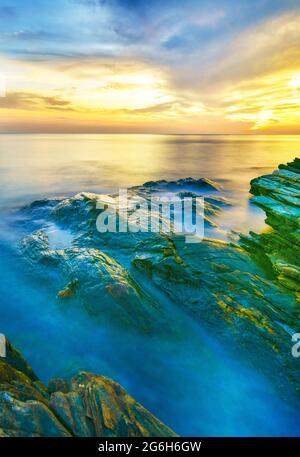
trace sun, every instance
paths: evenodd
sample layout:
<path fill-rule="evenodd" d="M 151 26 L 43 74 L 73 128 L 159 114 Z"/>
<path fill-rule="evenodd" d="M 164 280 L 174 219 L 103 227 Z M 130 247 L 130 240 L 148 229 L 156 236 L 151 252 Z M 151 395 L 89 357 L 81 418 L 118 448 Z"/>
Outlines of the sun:
<path fill-rule="evenodd" d="M 300 85 L 300 73 L 296 73 L 298 74 L 295 74 L 293 78 L 290 80 L 289 85 L 292 89 L 297 90 L 299 89 Z"/>

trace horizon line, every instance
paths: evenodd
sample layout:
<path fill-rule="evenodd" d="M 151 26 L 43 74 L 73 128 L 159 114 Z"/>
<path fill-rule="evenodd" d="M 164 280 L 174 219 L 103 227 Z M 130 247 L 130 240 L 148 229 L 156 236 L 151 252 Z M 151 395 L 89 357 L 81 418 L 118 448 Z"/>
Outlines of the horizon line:
<path fill-rule="evenodd" d="M 145 135 L 178 136 L 239 136 L 300 136 L 300 131 L 299 133 L 273 132 L 269 133 L 265 132 L 245 133 L 240 133 L 234 132 L 228 133 L 213 133 L 215 132 L 207 133 L 184 133 L 162 132 L 124 132 L 120 131 L 112 132 L 92 132 L 84 131 L 80 132 L 60 131 L 54 132 L 56 131 L 8 131 L 6 132 L 0 132 L 0 135 L 65 135 Z"/>

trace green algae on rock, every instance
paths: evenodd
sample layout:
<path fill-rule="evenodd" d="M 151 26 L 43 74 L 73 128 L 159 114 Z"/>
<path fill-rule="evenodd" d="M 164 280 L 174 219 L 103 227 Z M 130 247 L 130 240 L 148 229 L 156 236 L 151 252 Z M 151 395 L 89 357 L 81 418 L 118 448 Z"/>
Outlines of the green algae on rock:
<path fill-rule="evenodd" d="M 7 349 L 7 358 L 0 358 L 0 435 L 8 437 L 29 436 L 33 437 L 42 436 L 72 436 L 72 432 L 67 427 L 57 416 L 50 404 L 47 389 L 38 379 L 19 352 L 14 349 L 9 343 Z"/>
<path fill-rule="evenodd" d="M 300 210 L 300 159 L 296 158 L 293 162 L 291 162 L 286 165 L 280 165 L 278 170 L 269 175 L 263 176 L 252 180 L 251 184 L 252 202 L 263 209 L 267 215 L 266 222 L 271 228 L 267 233 L 257 234 L 251 232 L 249 236 L 241 236 L 241 242 L 242 246 L 249 251 L 250 255 L 257 256 L 272 273 L 277 282 L 285 288 L 295 293 L 298 300 L 300 300 Z"/>
<path fill-rule="evenodd" d="M 67 298 L 68 302 L 77 298 L 90 315 L 101 320 L 103 317 L 146 333 L 160 333 L 162 328 L 168 328 L 168 317 L 159 302 L 145 292 L 130 270 L 130 263 L 138 242 L 151 237 L 152 233 L 98 233 L 95 223 L 99 212 L 96 207 L 100 195 L 82 192 L 72 197 L 64 199 L 42 200 L 21 210 L 33 218 L 42 219 L 50 223 L 54 222 L 60 226 L 72 232 L 73 240 L 69 247 L 57 249 L 51 247 L 46 228 L 35 231 L 21 240 L 20 247 L 22 255 L 31 266 L 35 275 L 41 279 L 60 284 L 56 294 L 59 299 Z M 194 196 L 205 193 L 210 200 L 205 203 L 205 222 L 210 226 L 216 226 L 213 217 L 225 205 L 229 205 L 229 201 L 219 194 L 219 186 L 208 179 L 195 180 L 191 178 L 171 182 L 163 181 L 152 182 L 129 189 L 129 195 L 150 198 L 152 192 L 173 191 L 176 195 L 192 191 Z"/>
<path fill-rule="evenodd" d="M 7 358 L 0 358 L 0 437 L 41 437 L 96 436 L 100 437 L 153 436 L 177 436 L 174 432 L 157 419 L 137 402 L 117 383 L 106 377 L 100 376 L 85 372 L 81 372 L 70 381 L 60 380 L 49 381 L 49 388 L 42 384 L 19 352 L 15 350 L 11 344 L 7 342 Z"/>
<path fill-rule="evenodd" d="M 299 252 L 300 245 L 299 224 L 300 213 L 299 200 L 299 159 L 270 175 L 254 179 L 251 184 L 251 191 L 255 195 L 252 200 L 266 212 L 270 231 L 259 234 L 242 235 L 236 244 L 206 238 L 202 243 L 186 244 L 183 236 L 145 233 L 99 233 L 96 229 L 96 194 L 81 193 L 73 197 L 33 206 L 34 215 L 41 212 L 46 220 L 53 221 L 72 231 L 74 237 L 71 247 L 63 249 L 51 249 L 45 230 L 40 230 L 24 238 L 20 245 L 23 256 L 30 263 L 38 277 L 46 277 L 60 284 L 59 290 L 68 295 L 71 302 L 76 299 L 94 316 L 116 325 L 121 322 L 130 330 L 135 329 L 145 334 L 162 335 L 168 339 L 171 334 L 168 314 L 155 292 L 161 293 L 208 328 L 235 351 L 246 349 L 253 364 L 281 384 L 281 377 L 289 377 L 295 387 L 300 390 L 297 367 L 290 354 L 291 336 L 296 331 L 300 321 L 299 298 L 300 259 Z M 209 204 L 207 208 L 211 213 L 228 202 L 212 192 L 218 192 L 217 187 L 188 180 L 169 184 L 165 181 L 150 182 L 131 191 L 147 197 L 153 189 L 160 191 L 177 189 L 180 193 L 194 192 L 203 187 L 210 192 L 206 197 Z M 76 281 L 76 297 L 69 295 L 71 281 Z"/>
<path fill-rule="evenodd" d="M 288 371 L 296 380 L 296 367 L 290 362 L 290 335 L 286 332 L 287 327 L 291 328 L 295 325 L 294 314 L 287 311 L 296 308 L 296 302 L 269 279 L 262 268 L 257 265 L 241 247 L 220 241 L 207 239 L 196 245 L 189 245 L 185 243 L 183 237 L 172 237 L 173 251 L 168 248 L 170 241 L 166 238 L 154 237 L 141 242 L 136 249 L 136 254 L 132 262 L 133 266 L 143 273 L 173 301 L 186 310 L 197 319 L 217 333 L 235 343 L 238 351 L 241 343 L 251 348 L 256 347 L 260 349 L 254 354 L 251 350 L 256 359 L 260 356 L 261 365 L 264 369 L 264 358 L 268 352 L 276 350 L 278 362 L 290 367 Z"/>
<path fill-rule="evenodd" d="M 117 383 L 108 378 L 84 372 L 81 372 L 70 380 L 68 391 L 59 389 L 51 394 L 50 402 L 53 407 L 63 419 L 76 436 L 141 436 L 145 437 L 150 436 L 154 437 L 159 436 L 177 436 L 174 432 L 162 423 L 137 402 Z"/>
<path fill-rule="evenodd" d="M 159 303 L 143 291 L 139 284 L 121 264 L 108 254 L 96 248 L 74 247 L 57 250 L 50 249 L 46 231 L 40 230 L 21 240 L 20 249 L 35 272 L 44 278 L 48 278 L 51 283 L 55 277 L 55 282 L 64 282 L 63 287 L 56 293 L 59 299 L 67 298 L 71 299 L 76 293 L 80 303 L 89 314 L 100 321 L 104 319 L 110 319 L 117 325 L 125 325 L 144 333 L 151 333 L 158 331 L 163 321 L 167 321 L 167 317 Z"/>

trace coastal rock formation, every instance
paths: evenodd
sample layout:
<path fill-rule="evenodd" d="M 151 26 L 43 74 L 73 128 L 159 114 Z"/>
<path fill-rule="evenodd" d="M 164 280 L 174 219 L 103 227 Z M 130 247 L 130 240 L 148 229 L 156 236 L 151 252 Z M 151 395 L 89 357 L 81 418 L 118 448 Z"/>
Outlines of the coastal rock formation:
<path fill-rule="evenodd" d="M 284 376 L 288 375 L 296 387 L 299 387 L 298 370 L 290 355 L 291 339 L 296 324 L 295 315 L 299 320 L 299 312 L 296 300 L 280 288 L 278 284 L 269 278 L 265 271 L 239 246 L 220 241 L 208 239 L 199 244 L 187 245 L 183 237 L 164 238 L 153 237 L 140 243 L 136 249 L 136 254 L 132 262 L 133 266 L 172 300 L 205 326 L 215 335 L 240 356 L 243 350 L 246 356 L 259 369 L 280 383 L 280 372 Z"/>
<path fill-rule="evenodd" d="M 100 211 L 96 208 L 97 202 L 103 200 L 104 204 L 108 196 L 96 194 L 88 192 L 80 192 L 74 196 L 67 198 L 61 198 L 45 199 L 34 202 L 23 208 L 21 212 L 28 217 L 25 221 L 26 226 L 29 221 L 40 220 L 44 219 L 58 224 L 73 231 L 76 236 L 74 240 L 75 245 L 80 234 L 85 235 L 85 246 L 92 242 L 94 248 L 99 240 L 99 233 L 96 227 L 96 220 Z M 171 195 L 181 197 L 205 197 L 204 208 L 204 216 L 207 227 L 212 226 L 216 226 L 215 216 L 226 206 L 230 206 L 230 202 L 225 196 L 220 194 L 221 190 L 220 186 L 216 183 L 207 179 L 199 179 L 187 178 L 176 181 L 153 181 L 128 189 L 128 198 L 131 199 L 142 197 L 150 202 L 151 196 Z M 136 234 L 129 233 L 125 233 L 123 237 L 121 232 L 118 237 L 118 239 L 113 240 L 118 243 L 116 248 L 133 248 L 136 243 Z M 101 246 L 107 241 L 111 243 L 111 233 L 101 234 Z M 110 195 L 109 198 L 115 200 L 117 207 L 118 199 L 118 195 Z M 138 234 L 139 238 L 143 234 Z M 114 249 L 111 245 L 109 249 Z"/>
<path fill-rule="evenodd" d="M 266 223 L 271 227 L 270 231 L 260 234 L 251 233 L 248 237 L 243 236 L 241 240 L 243 246 L 265 266 L 277 281 L 285 288 L 295 293 L 296 297 L 300 301 L 300 193 L 300 159 L 296 159 L 286 165 L 280 165 L 278 170 L 271 174 L 254 179 L 251 183 L 251 192 L 254 196 L 251 201 L 264 210 L 267 216 Z"/>
<path fill-rule="evenodd" d="M 154 181 L 149 181 L 145 183 L 141 186 L 134 187 L 133 190 L 139 190 L 143 188 L 150 189 L 152 191 L 156 190 L 157 191 L 172 190 L 179 191 L 183 189 L 189 188 L 189 190 L 200 191 L 205 191 L 220 190 L 220 186 L 216 183 L 206 178 L 195 179 L 190 177 L 187 178 L 179 179 L 176 181 L 168 181 L 164 180 Z"/>
<path fill-rule="evenodd" d="M 50 436 L 66 437 L 71 436 L 97 436 L 101 437 L 118 436 L 177 436 L 174 432 L 162 423 L 132 398 L 120 385 L 108 378 L 91 374 L 92 373 L 81 372 L 70 381 L 60 380 L 50 380 L 48 388 L 39 380 L 20 353 L 7 342 L 7 358 L 0 358 L 0 437 L 16 437 L 27 436 L 31 437 Z"/>
<path fill-rule="evenodd" d="M 143 290 L 130 274 L 119 262 L 103 251 L 95 248 L 73 246 L 69 248 L 56 250 L 50 248 L 47 232 L 40 230 L 23 239 L 20 245 L 21 250 L 35 273 L 58 285 L 57 296 L 60 300 L 78 299 L 78 303 L 92 316 L 99 321 L 110 319 L 116 324 L 126 326 L 144 333 L 158 332 L 163 322 L 167 322 L 167 317 L 159 303 L 147 294 Z"/>
<path fill-rule="evenodd" d="M 0 358 L 0 436 L 72 436 L 71 431 L 61 421 L 49 403 L 49 396 L 46 388 L 38 379 L 19 352 L 14 349 L 10 344 L 7 345 L 7 358 Z"/>
<path fill-rule="evenodd" d="M 297 366 L 291 356 L 291 336 L 298 331 L 300 322 L 300 188 L 300 160 L 296 159 L 291 164 L 279 166 L 279 170 L 270 175 L 260 177 L 251 181 L 252 202 L 264 210 L 267 216 L 266 223 L 272 228 L 260 234 L 251 233 L 247 236 L 240 234 L 240 240 L 235 244 L 208 239 L 197 245 L 186 245 L 182 237 L 157 237 L 141 241 L 137 246 L 132 264 L 175 302 L 188 311 L 197 319 L 217 330 L 221 337 L 234 342 L 240 348 L 239 340 L 249 351 L 249 357 L 253 357 L 253 362 L 272 377 L 272 370 L 276 369 L 276 377 L 282 372 L 287 374 L 298 391 L 300 387 Z M 253 347 L 258 348 L 253 356 Z M 274 353 L 270 355 L 268 348 Z"/>
<path fill-rule="evenodd" d="M 160 303 L 146 292 L 133 275 L 130 266 L 138 242 L 152 237 L 151 232 L 99 233 L 96 226 L 96 219 L 100 212 L 97 208 L 97 202 L 106 196 L 83 192 L 67 199 L 57 198 L 35 202 L 22 209 L 22 214 L 26 216 L 25 223 L 44 220 L 44 227 L 31 233 L 22 240 L 19 245 L 22 256 L 30 265 L 35 277 L 58 285 L 56 295 L 61 300 L 77 300 L 89 314 L 100 321 L 108 319 L 118 325 L 122 325 L 140 332 L 156 334 L 169 328 L 168 317 Z M 165 191 L 172 192 L 180 197 L 206 195 L 205 208 L 205 221 L 210 226 L 215 226 L 214 217 L 223 207 L 230 204 L 224 196 L 219 195 L 219 186 L 210 180 L 189 178 L 171 182 L 163 181 L 151 182 L 130 189 L 128 193 L 129 197 L 142 197 L 148 199 L 153 194 Z M 69 231 L 72 240 L 69 246 L 57 248 L 51 245 L 46 225 L 55 224 L 63 230 Z M 168 331 L 172 334 L 173 328 Z"/>
<path fill-rule="evenodd" d="M 70 198 L 37 203 L 24 210 L 27 215 L 53 223 L 72 234 L 71 246 L 61 249 L 50 247 L 46 226 L 25 237 L 20 245 L 23 258 L 32 266 L 35 276 L 43 277 L 59 287 L 55 293 L 61 301 L 67 300 L 71 303 L 80 302 L 86 310 L 101 322 L 125 326 L 130 331 L 134 329 L 145 334 L 162 335 L 167 339 L 176 332 L 176 324 L 169 325 L 170 318 L 162 300 L 157 299 L 158 294 L 162 294 L 208 328 L 233 351 L 245 351 L 247 357 L 259 370 L 274 378 L 280 389 L 281 379 L 288 377 L 296 389 L 300 389 L 297 367 L 290 354 L 291 335 L 298 331 L 300 322 L 299 299 L 300 258 L 299 223 L 300 218 L 299 197 L 299 158 L 273 174 L 254 179 L 251 184 L 252 202 L 263 208 L 267 215 L 266 221 L 273 229 L 260 234 L 241 235 L 236 243 L 220 241 L 209 238 L 200 243 L 187 244 L 184 236 L 146 233 L 99 233 L 96 228 L 97 211 L 96 206 L 97 194 L 82 193 Z M 171 183 L 165 181 L 153 182 L 131 189 L 134 194 L 146 196 L 155 191 L 175 191 L 179 194 L 190 195 L 200 190 L 206 199 L 206 211 L 218 211 L 229 202 L 218 193 L 218 187 L 207 181 L 189 179 Z"/>
<path fill-rule="evenodd" d="M 80 372 L 77 376 L 73 377 L 70 383 L 65 383 L 62 389 L 59 381 L 57 387 L 54 386 L 54 391 L 51 395 L 50 400 L 51 405 L 73 432 L 77 436 L 155 436 L 176 436 L 175 433 L 157 419 L 130 396 L 120 385 L 106 377 L 93 375 L 85 372 Z M 52 390 L 55 383 L 56 382 L 52 382 Z"/>

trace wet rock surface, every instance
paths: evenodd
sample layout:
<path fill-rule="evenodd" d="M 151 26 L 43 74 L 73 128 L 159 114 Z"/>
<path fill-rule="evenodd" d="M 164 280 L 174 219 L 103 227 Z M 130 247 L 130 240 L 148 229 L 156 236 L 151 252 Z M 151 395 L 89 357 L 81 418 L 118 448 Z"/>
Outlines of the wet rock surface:
<path fill-rule="evenodd" d="M 97 194 L 81 193 L 67 199 L 45 200 L 34 204 L 24 210 L 29 218 L 41 217 L 47 222 L 55 223 L 72 234 L 71 246 L 59 249 L 51 248 L 46 226 L 25 237 L 20 244 L 20 252 L 40 284 L 44 280 L 56 285 L 55 294 L 62 303 L 81 307 L 101 323 L 106 322 L 145 334 L 157 335 L 161 333 L 166 338 L 173 337 L 177 329 L 168 327 L 168 314 L 158 298 L 157 291 L 165 296 L 231 347 L 233 352 L 244 352 L 257 369 L 272 378 L 279 391 L 286 377 L 296 391 L 300 389 L 297 365 L 291 355 L 291 335 L 299 329 L 300 253 L 300 160 L 296 159 L 292 164 L 282 165 L 273 174 L 254 179 L 251 183 L 252 202 L 265 211 L 269 230 L 259 234 L 241 235 L 235 243 L 206 239 L 200 243 L 187 244 L 184 236 L 143 233 L 99 233 L 96 227 L 97 207 Z M 42 407 L 57 412 L 64 422 L 57 424 L 55 416 L 46 425 L 58 434 L 74 434 L 109 433 L 148 434 L 160 434 L 159 425 L 146 415 L 144 426 L 131 420 L 142 412 L 136 408 L 125 392 L 105 378 L 82 373 L 68 384 L 62 382 L 52 383 Z M 131 190 L 136 194 L 148 197 L 151 192 L 171 191 L 185 196 L 204 195 L 206 199 L 206 223 L 210 224 L 209 219 L 229 203 L 220 191 L 218 186 L 207 180 L 193 180 L 189 179 L 178 182 L 150 182 Z M 34 394 L 45 396 L 35 386 L 29 376 L 29 383 Z M 95 401 L 98 408 L 102 403 L 102 417 L 94 411 Z M 110 393 L 119 391 L 118 402 Z"/>
<path fill-rule="evenodd" d="M 170 429 L 159 421 L 151 414 L 131 397 L 119 384 L 103 376 L 98 376 L 85 372 L 81 372 L 70 381 L 68 391 L 59 389 L 51 394 L 50 402 L 53 407 L 73 431 L 76 436 L 173 436 L 177 436 Z"/>
<path fill-rule="evenodd" d="M 298 302 L 300 298 L 300 221 L 300 159 L 295 159 L 294 162 L 279 166 L 279 170 L 270 175 L 262 176 L 251 181 L 251 192 L 254 196 L 251 201 L 263 209 L 267 215 L 266 222 L 271 228 L 267 233 L 259 234 L 251 233 L 249 237 L 242 237 L 242 244 L 250 253 L 258 258 L 271 272 L 278 283 L 279 283 L 285 288 L 295 293 Z"/>
<path fill-rule="evenodd" d="M 41 383 L 20 353 L 7 342 L 7 358 L 0 358 L 0 437 L 17 437 L 26 436 L 30 437 L 51 436 L 65 437 L 70 436 L 119 436 L 176 436 L 174 432 L 157 419 L 137 402 L 117 383 L 108 378 L 85 372 L 81 372 L 69 381 L 58 379 L 50 381 L 48 387 Z"/>
<path fill-rule="evenodd" d="M 46 388 L 38 379 L 19 352 L 14 349 L 9 343 L 7 349 L 7 358 L 0 358 L 0 435 L 16 437 L 19 436 L 72 436 L 71 431 L 60 420 L 50 404 L 50 399 Z"/>

